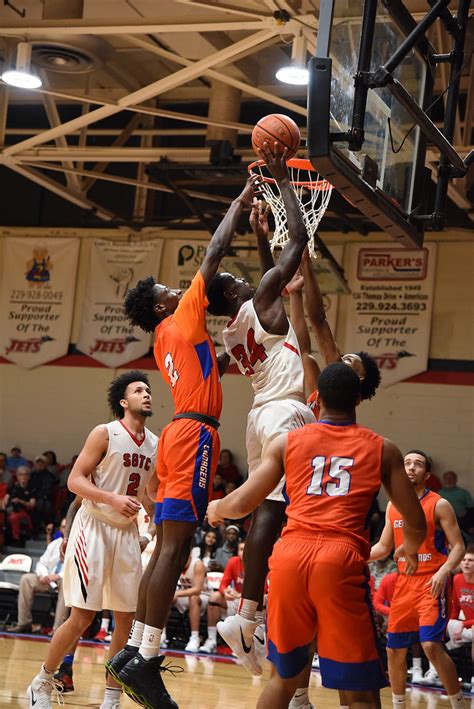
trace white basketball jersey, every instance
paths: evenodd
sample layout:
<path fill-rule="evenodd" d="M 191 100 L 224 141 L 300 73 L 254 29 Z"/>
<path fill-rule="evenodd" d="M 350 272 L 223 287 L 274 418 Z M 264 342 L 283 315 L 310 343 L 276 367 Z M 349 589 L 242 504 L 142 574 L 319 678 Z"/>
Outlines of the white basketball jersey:
<path fill-rule="evenodd" d="M 250 299 L 243 304 L 234 319 L 229 322 L 223 331 L 223 339 L 227 353 L 235 359 L 241 372 L 251 378 L 254 391 L 254 406 L 259 406 L 273 400 L 292 399 L 304 402 L 304 376 L 302 362 L 296 335 L 290 323 L 287 335 L 276 335 L 268 333 L 261 325 L 254 307 L 253 300 Z"/>
<path fill-rule="evenodd" d="M 105 425 L 108 431 L 109 441 L 107 453 L 92 475 L 92 481 L 98 488 L 123 495 L 135 496 L 140 500 L 144 497 L 146 485 L 155 471 L 158 437 L 145 427 L 145 438 L 140 443 L 120 420 L 116 420 Z M 117 512 L 109 505 L 84 499 L 82 504 L 86 511 L 93 516 L 114 526 L 126 526 L 137 519 L 126 517 Z"/>
<path fill-rule="evenodd" d="M 195 557 L 190 559 L 191 560 L 188 566 L 180 575 L 177 586 L 177 590 L 183 590 L 192 588 L 194 585 L 194 575 L 195 566 L 199 559 Z"/>

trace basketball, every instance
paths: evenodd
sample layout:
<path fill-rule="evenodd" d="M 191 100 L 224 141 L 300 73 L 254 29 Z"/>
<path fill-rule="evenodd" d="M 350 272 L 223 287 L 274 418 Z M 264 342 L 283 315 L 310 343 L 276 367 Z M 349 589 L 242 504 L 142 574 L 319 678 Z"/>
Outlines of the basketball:
<path fill-rule="evenodd" d="M 295 122 L 289 117 L 283 114 L 270 114 L 259 120 L 252 132 L 252 146 L 255 152 L 263 147 L 263 143 L 267 142 L 271 150 L 277 141 L 282 152 L 285 147 L 288 149 L 287 159 L 292 158 L 296 153 L 300 145 L 301 138 L 299 129 Z"/>

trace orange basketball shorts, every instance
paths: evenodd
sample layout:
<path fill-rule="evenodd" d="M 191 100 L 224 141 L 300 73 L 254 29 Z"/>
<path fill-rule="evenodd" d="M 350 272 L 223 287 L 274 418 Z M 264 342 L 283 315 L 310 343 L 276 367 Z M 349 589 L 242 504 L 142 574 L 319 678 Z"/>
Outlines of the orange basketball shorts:
<path fill-rule="evenodd" d="M 211 492 L 214 475 L 218 461 L 220 449 L 219 435 L 215 429 L 192 419 L 179 419 L 168 424 L 163 431 L 159 441 L 157 459 L 157 473 L 159 484 L 155 509 L 155 522 L 159 523 L 164 520 L 195 522 L 200 525 L 204 519 Z"/>
<path fill-rule="evenodd" d="M 375 690 L 388 685 L 381 658 L 370 593 L 367 563 L 352 540 L 330 535 L 307 535 L 289 531 L 274 548 L 270 563 L 268 610 L 267 616 L 268 658 L 283 679 L 295 677 L 308 663 L 310 645 L 316 637 L 323 687 L 351 691 L 366 691 Z"/>
<path fill-rule="evenodd" d="M 387 647 L 394 649 L 410 647 L 414 642 L 423 642 L 428 641 L 439 642 L 443 641 L 450 613 L 449 583 L 438 597 L 433 597 L 428 583 L 432 574 L 426 574 L 412 576 L 400 575 L 397 580 L 393 597 L 390 608 L 387 639 Z"/>

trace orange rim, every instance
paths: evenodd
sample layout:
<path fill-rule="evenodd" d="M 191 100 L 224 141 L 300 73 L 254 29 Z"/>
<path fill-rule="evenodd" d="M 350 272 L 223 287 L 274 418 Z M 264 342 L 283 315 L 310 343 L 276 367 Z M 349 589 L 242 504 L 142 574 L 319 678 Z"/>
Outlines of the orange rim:
<path fill-rule="evenodd" d="M 332 186 L 326 179 L 314 181 L 309 180 L 295 181 L 290 179 L 290 180 L 294 186 L 301 186 L 313 190 L 327 191 L 333 188 Z M 287 161 L 287 166 L 297 169 L 317 173 L 311 162 L 308 159 L 292 158 Z M 256 167 L 261 167 L 265 165 L 265 160 L 256 160 L 247 167 L 249 173 L 254 174 L 262 178 L 267 183 L 272 184 L 276 184 L 275 178 L 269 177 L 256 172 L 252 169 Z"/>

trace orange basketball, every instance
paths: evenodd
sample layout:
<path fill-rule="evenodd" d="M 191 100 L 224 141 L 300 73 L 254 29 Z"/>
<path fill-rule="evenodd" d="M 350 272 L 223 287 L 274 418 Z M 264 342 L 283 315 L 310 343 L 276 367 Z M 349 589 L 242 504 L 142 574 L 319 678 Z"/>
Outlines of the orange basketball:
<path fill-rule="evenodd" d="M 270 149 L 273 150 L 274 142 L 278 142 L 281 152 L 284 148 L 288 148 L 287 159 L 292 158 L 296 153 L 300 145 L 301 138 L 299 129 L 295 122 L 289 117 L 283 114 L 270 114 L 259 120 L 252 132 L 252 146 L 255 152 L 257 148 L 262 148 L 264 141 L 268 143 Z"/>

